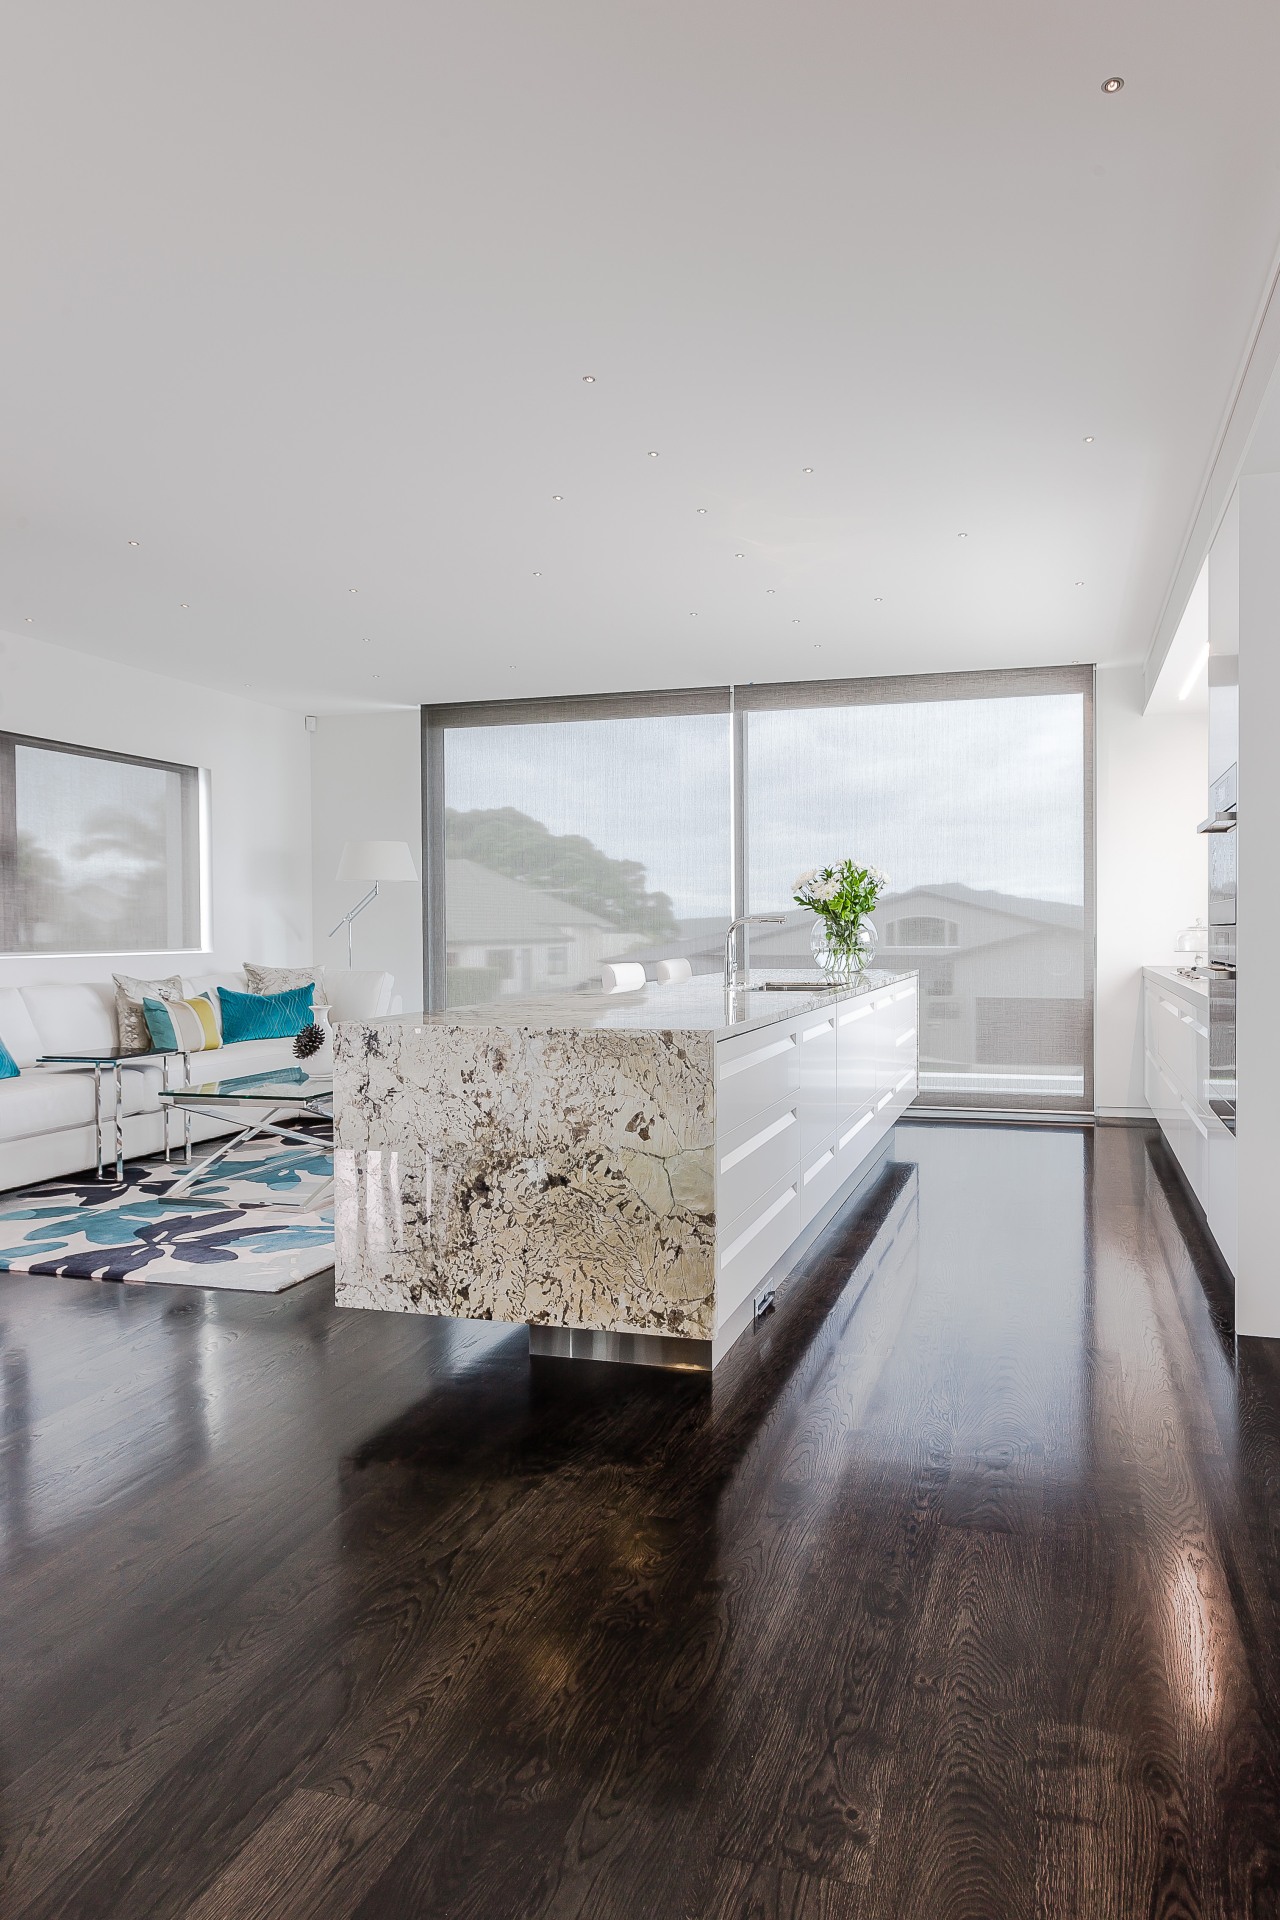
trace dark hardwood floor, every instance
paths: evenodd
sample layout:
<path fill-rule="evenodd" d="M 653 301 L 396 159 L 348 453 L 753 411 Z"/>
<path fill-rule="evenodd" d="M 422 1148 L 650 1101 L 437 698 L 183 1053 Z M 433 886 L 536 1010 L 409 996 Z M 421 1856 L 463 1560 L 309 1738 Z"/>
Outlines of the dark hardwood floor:
<path fill-rule="evenodd" d="M 2 1579 L 0 1583 L 0 1911 L 6 1916 L 493 1920 L 978 1920 L 1280 1915 L 1280 1343 L 1232 1343 L 1224 1284 L 1154 1135 L 1140 1132 L 919 1126 L 899 1127 L 895 1161 L 812 1254 L 775 1317 L 741 1343 L 714 1381 L 528 1358 L 521 1331 L 335 1311 L 330 1278 L 273 1298 L 0 1276 Z"/>

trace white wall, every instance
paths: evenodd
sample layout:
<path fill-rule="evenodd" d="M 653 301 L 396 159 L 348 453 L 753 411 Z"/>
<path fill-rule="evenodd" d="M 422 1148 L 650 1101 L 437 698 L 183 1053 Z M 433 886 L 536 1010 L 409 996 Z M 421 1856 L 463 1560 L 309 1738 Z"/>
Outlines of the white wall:
<path fill-rule="evenodd" d="M 1236 1322 L 1239 1333 L 1280 1337 L 1280 1237 L 1277 1233 L 1277 1178 L 1280 1168 L 1280 1030 L 1275 983 L 1280 940 L 1280 890 L 1276 882 L 1276 850 L 1280 845 L 1280 746 L 1277 742 L 1280 688 L 1280 473 L 1242 477 L 1239 492 L 1239 689 L 1240 694 L 1237 1056 L 1238 1060 L 1237 1156 L 1239 1209 Z"/>
<path fill-rule="evenodd" d="M 311 959 L 310 837 L 310 762 L 303 716 L 19 636 L 0 633 L 0 728 L 58 741 L 168 759 L 208 769 L 211 807 L 211 958 L 202 965 L 232 968 L 246 959 L 278 964 L 304 964 Z M 0 957 L 0 984 L 13 985 L 36 979 L 107 980 L 114 970 L 150 975 L 195 969 L 171 955 L 133 954 L 122 956 Z"/>
<path fill-rule="evenodd" d="M 314 951 L 319 962 L 346 965 L 345 934 L 330 940 L 329 932 L 365 890 L 365 886 L 336 882 L 335 874 L 346 839 L 388 839 L 408 842 L 421 878 L 421 786 L 420 709 L 319 718 L 312 737 Z M 420 886 L 384 885 L 380 896 L 354 923 L 354 966 L 391 970 L 406 1011 L 421 1011 L 423 975 L 422 902 Z"/>
<path fill-rule="evenodd" d="M 1144 674 L 1142 666 L 1099 668 L 1096 678 L 1097 997 L 1095 1025 L 1095 1107 L 1102 1116 L 1150 1117 L 1144 1096 L 1140 996 L 1142 966 L 1172 962 L 1174 937 L 1181 928 L 1207 916 L 1206 842 L 1194 831 L 1207 806 L 1207 714 L 1143 714 Z"/>

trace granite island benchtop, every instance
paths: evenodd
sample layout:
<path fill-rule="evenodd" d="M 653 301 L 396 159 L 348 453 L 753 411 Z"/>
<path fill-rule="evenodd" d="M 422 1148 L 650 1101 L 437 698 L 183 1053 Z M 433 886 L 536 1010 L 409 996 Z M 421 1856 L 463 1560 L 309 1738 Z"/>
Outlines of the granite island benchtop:
<path fill-rule="evenodd" d="M 798 1069 L 797 1023 L 857 999 L 888 998 L 915 974 L 875 971 L 833 988 L 817 974 L 750 975 L 746 986 L 727 996 L 719 974 L 628 993 L 581 992 L 503 1000 L 476 1007 L 338 1023 L 334 1039 L 337 1300 L 338 1304 L 709 1342 L 717 1332 L 717 1130 L 726 1124 L 718 1078 L 731 1073 L 736 1094 L 761 1074 L 764 1097 L 787 1105 Z M 794 979 L 800 990 L 766 991 L 765 980 Z M 895 1060 L 914 1067 L 914 1051 Z"/>
<path fill-rule="evenodd" d="M 838 998 L 847 999 L 874 992 L 914 976 L 907 973 L 869 970 L 856 980 L 834 987 L 815 973 L 777 970 L 749 975 L 747 985 L 727 995 L 719 972 L 669 986 L 650 984 L 635 992 L 614 993 L 592 990 L 536 996 L 506 997 L 489 1003 L 437 1012 L 387 1016 L 357 1023 L 364 1032 L 384 1032 L 389 1029 L 478 1028 L 672 1032 L 689 1031 L 724 1038 L 807 1013 Z M 768 991 L 764 981 L 792 982 L 783 990 Z"/>

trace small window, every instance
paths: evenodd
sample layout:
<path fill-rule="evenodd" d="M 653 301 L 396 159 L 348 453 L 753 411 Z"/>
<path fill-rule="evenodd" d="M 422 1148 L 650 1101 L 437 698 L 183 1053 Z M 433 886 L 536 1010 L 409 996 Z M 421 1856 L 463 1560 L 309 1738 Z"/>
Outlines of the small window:
<path fill-rule="evenodd" d="M 0 951 L 12 954 L 75 953 L 102 955 L 195 950 L 201 943 L 199 776 L 196 768 L 0 733 Z"/>
<path fill-rule="evenodd" d="M 568 971 L 568 949 L 563 946 L 554 946 L 547 949 L 547 956 L 546 969 L 548 976 L 565 976 Z"/>
<path fill-rule="evenodd" d="M 904 917 L 889 924 L 886 930 L 887 944 L 893 947 L 948 947 L 958 945 L 958 923 L 936 916 L 917 915 Z"/>
<path fill-rule="evenodd" d="M 499 980 L 504 981 L 512 978 L 514 969 L 514 956 L 511 949 L 510 948 L 486 950 L 485 966 L 494 972 Z"/>

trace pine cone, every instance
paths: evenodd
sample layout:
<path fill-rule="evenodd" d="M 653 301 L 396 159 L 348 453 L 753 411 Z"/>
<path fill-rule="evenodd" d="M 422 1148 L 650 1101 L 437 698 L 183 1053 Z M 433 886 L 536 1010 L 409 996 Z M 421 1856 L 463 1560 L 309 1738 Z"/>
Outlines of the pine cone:
<path fill-rule="evenodd" d="M 295 1057 L 300 1060 L 308 1059 L 324 1045 L 325 1033 L 320 1025 L 313 1023 L 301 1029 L 294 1039 L 293 1050 Z"/>

